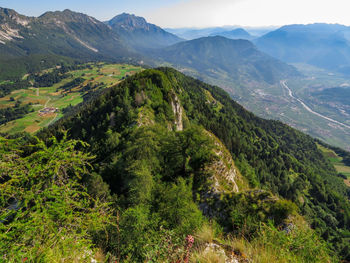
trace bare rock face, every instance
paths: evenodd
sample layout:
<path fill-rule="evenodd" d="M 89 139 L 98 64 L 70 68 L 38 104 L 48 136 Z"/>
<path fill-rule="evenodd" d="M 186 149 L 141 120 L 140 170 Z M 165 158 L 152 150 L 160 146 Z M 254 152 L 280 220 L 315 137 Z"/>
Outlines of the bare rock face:
<path fill-rule="evenodd" d="M 222 217 L 219 211 L 223 211 L 224 205 L 221 200 L 221 195 L 225 193 L 235 193 L 239 192 L 239 188 L 237 182 L 242 180 L 241 176 L 238 170 L 235 165 L 231 155 L 227 149 L 217 137 L 211 133 L 207 131 L 208 136 L 213 140 L 215 145 L 214 152 L 216 157 L 209 166 L 205 167 L 205 169 L 210 177 L 208 178 L 211 183 L 207 189 L 203 189 L 200 193 L 201 202 L 199 206 L 201 210 L 206 216 L 211 217 Z"/>
<path fill-rule="evenodd" d="M 183 123 L 182 119 L 183 115 L 183 110 L 181 106 L 180 102 L 176 94 L 173 94 L 173 98 L 171 102 L 171 105 L 174 113 L 175 119 L 175 124 L 174 122 L 177 131 L 182 131 L 183 129 Z"/>
<path fill-rule="evenodd" d="M 212 188 L 212 192 L 219 194 L 223 192 L 238 192 L 239 190 L 236 180 L 239 179 L 238 171 L 230 154 L 226 148 L 218 138 L 214 135 L 208 132 L 208 135 L 214 140 L 215 148 L 214 152 L 217 157 L 215 161 L 207 168 L 213 171 L 211 180 L 212 179 L 214 183 Z"/>
<path fill-rule="evenodd" d="M 23 36 L 21 36 L 19 32 L 23 27 L 27 27 L 27 26 L 32 19 L 18 14 L 18 13 L 13 10 L 4 8 L 0 8 L 0 42 L 1 44 L 5 44 L 5 42 L 23 38 Z"/>

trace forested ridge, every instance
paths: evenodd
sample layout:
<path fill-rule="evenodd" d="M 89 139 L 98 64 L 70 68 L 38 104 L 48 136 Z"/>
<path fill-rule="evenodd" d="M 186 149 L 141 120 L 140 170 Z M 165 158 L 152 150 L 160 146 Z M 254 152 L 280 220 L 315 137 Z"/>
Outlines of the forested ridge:
<path fill-rule="evenodd" d="M 314 139 L 279 122 L 260 119 L 244 109 L 219 88 L 211 86 L 168 68 L 146 70 L 126 79 L 118 85 L 102 91 L 81 105 L 70 110 L 65 117 L 38 134 L 38 138 L 28 135 L 12 135 L 0 139 L 0 186 L 3 194 L 0 200 L 0 249 L 1 259 L 10 262 L 27 261 L 32 262 L 77 261 L 88 262 L 92 259 L 103 262 L 222 262 L 224 255 L 208 251 L 208 246 L 224 247 L 227 257 L 243 262 L 327 262 L 349 261 L 349 191 L 332 166 L 318 149 Z"/>
<path fill-rule="evenodd" d="M 145 123 L 152 127 L 156 124 L 167 127 L 175 120 L 170 104 L 175 92 L 184 110 L 184 125 L 185 131 L 194 125 L 202 127 L 216 135 L 224 144 L 230 152 L 240 172 L 252 188 L 260 188 L 293 202 L 311 225 L 331 246 L 341 257 L 349 259 L 349 231 L 350 225 L 349 190 L 337 175 L 336 171 L 317 148 L 314 139 L 277 121 L 264 120 L 255 116 L 236 103 L 221 89 L 206 84 L 168 68 L 162 68 L 155 70 L 148 70 L 128 79 L 75 111 L 73 115 L 65 118 L 41 134 L 43 138 L 54 135 L 59 137 L 62 129 L 69 130 L 70 137 L 85 140 L 91 145 L 89 149 L 96 156 L 94 167 L 110 186 L 113 193 L 123 197 L 123 206 L 128 207 L 140 202 L 133 203 L 128 195 L 131 187 L 135 192 L 142 184 L 142 193 L 146 195 L 147 182 L 130 181 L 140 186 L 131 186 L 127 175 L 136 176 L 142 174 L 140 168 L 148 177 L 139 176 L 150 183 L 161 174 L 167 180 L 197 173 L 196 171 L 206 159 L 201 157 L 191 159 L 187 165 L 194 167 L 186 168 L 186 160 L 201 148 L 184 155 L 178 160 L 177 168 L 164 169 L 168 164 L 164 159 L 160 164 L 158 159 L 170 152 L 163 152 L 170 144 L 163 145 L 167 134 L 166 129 L 142 128 Z M 232 230 L 232 217 L 241 211 L 230 211 L 226 219 L 217 219 L 221 225 L 232 231 L 239 229 L 236 225 Z M 196 188 L 197 177 L 188 187 L 192 188 L 193 193 L 197 192 Z M 232 203 L 232 199 L 228 198 L 227 203 L 231 204 L 231 210 L 240 205 Z M 260 221 L 252 215 L 251 224 L 256 225 Z M 138 158 L 143 159 L 136 165 Z M 192 159 L 199 162 L 191 163 Z M 152 195 L 153 189 L 148 194 Z"/>

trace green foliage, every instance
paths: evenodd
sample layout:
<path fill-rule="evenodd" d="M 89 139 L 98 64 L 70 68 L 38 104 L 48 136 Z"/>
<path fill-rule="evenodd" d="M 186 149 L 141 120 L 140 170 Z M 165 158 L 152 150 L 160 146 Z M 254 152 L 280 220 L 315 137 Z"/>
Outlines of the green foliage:
<path fill-rule="evenodd" d="M 268 192 L 259 190 L 253 190 L 236 194 L 226 194 L 221 197 L 222 203 L 223 203 L 222 210 L 219 211 L 228 215 L 226 219 L 217 218 L 218 222 L 225 226 L 227 230 L 236 234 L 237 235 L 241 235 L 249 238 L 257 234 L 259 227 L 262 222 L 266 223 L 271 221 L 275 226 L 279 226 L 284 223 L 287 218 L 293 215 L 297 214 L 297 208 L 295 204 L 290 201 L 278 199 Z"/>
<path fill-rule="evenodd" d="M 60 87 L 59 89 L 63 89 L 65 91 L 70 91 L 71 89 L 76 87 L 83 83 L 85 80 L 84 78 L 78 77 L 80 78 L 76 78 Z"/>
<path fill-rule="evenodd" d="M 12 107 L 1 109 L 0 110 L 0 125 L 3 124 L 5 124 L 10 121 L 13 120 L 23 117 L 26 114 L 30 112 L 31 108 L 29 104 L 23 105 L 25 106 L 20 106 L 20 104 L 18 104 L 14 107 Z"/>
<path fill-rule="evenodd" d="M 203 217 L 200 211 L 197 206 L 193 201 L 192 192 L 192 187 L 186 183 L 185 179 L 179 178 L 176 183 L 161 184 L 157 187 L 154 200 L 158 215 L 161 220 L 161 224 L 168 229 L 172 229 L 181 234 L 184 235 L 191 233 L 203 224 Z"/>
<path fill-rule="evenodd" d="M 38 73 L 33 75 L 32 77 L 35 82 L 35 86 L 38 87 L 49 87 L 55 84 L 68 77 L 70 75 L 66 74 L 66 73 L 70 71 L 78 69 L 83 67 L 83 65 L 74 65 L 66 66 L 63 64 L 58 67 L 54 69 L 53 70 L 43 74 Z"/>
<path fill-rule="evenodd" d="M 70 141 L 65 138 L 59 143 L 55 138 L 51 138 L 49 148 L 41 141 L 37 140 L 35 144 L 23 147 L 28 148 L 25 152 L 22 146 L 18 145 L 15 140 L 0 139 L 0 189 L 2 194 L 0 200 L 0 252 L 2 260 L 9 262 L 21 262 L 25 260 L 39 262 L 72 261 L 76 260 L 87 261 L 91 258 L 94 248 L 90 234 L 106 227 L 111 219 L 111 215 L 107 205 L 91 198 L 79 181 L 87 173 L 88 163 L 91 157 L 84 153 L 76 150 L 77 145 L 87 146 L 80 141 Z M 29 150 L 30 154 L 23 154 Z"/>
<path fill-rule="evenodd" d="M 350 258 L 348 236 L 350 217 L 350 207 L 346 196 L 348 191 L 331 164 L 325 159 L 312 138 L 277 121 L 264 120 L 255 116 L 236 103 L 222 90 L 185 76 L 171 69 L 163 68 L 156 70 L 146 70 L 126 80 L 119 85 L 105 91 L 102 95 L 87 103 L 73 114 L 63 119 L 47 130 L 42 132 L 43 137 L 60 136 L 60 129 L 70 129 L 69 135 L 73 138 L 86 140 L 92 146 L 88 149 L 97 156 L 93 164 L 97 171 L 110 186 L 113 193 L 118 195 L 118 205 L 125 210 L 139 205 L 148 211 L 150 224 L 161 221 L 164 216 L 169 228 L 175 227 L 169 215 L 170 211 L 162 212 L 160 217 L 154 216 L 160 212 L 154 197 L 163 185 L 170 193 L 182 192 L 179 188 L 173 189 L 180 178 L 184 178 L 192 188 L 192 199 L 197 201 L 199 192 L 208 188 L 208 179 L 211 175 L 202 170 L 215 158 L 211 153 L 214 148 L 204 130 L 210 131 L 226 146 L 243 176 L 247 178 L 252 187 L 259 187 L 264 190 L 259 194 L 245 193 L 234 195 L 222 195 L 223 206 L 214 206 L 215 211 L 221 211 L 221 219 L 216 220 L 227 229 L 238 232 L 242 229 L 249 233 L 253 233 L 260 223 L 272 219 L 276 227 L 291 214 L 298 210 L 304 215 L 310 224 L 344 258 Z M 171 129 L 174 117 L 170 107 L 174 94 L 178 97 L 184 110 L 184 131 L 175 132 Z M 145 110 L 150 121 L 143 124 L 139 122 L 139 115 Z M 208 103 L 208 93 L 222 106 L 219 111 L 214 103 Z M 211 205 L 216 204 L 215 199 L 205 200 Z M 187 222 L 184 226 L 179 220 L 182 229 L 187 229 Z M 177 200 L 159 197 L 158 200 Z M 154 229 L 161 227 L 156 223 Z M 280 196 L 277 200 L 274 195 Z"/>
<path fill-rule="evenodd" d="M 0 57 L 0 80 L 18 80 L 22 78 L 25 74 L 30 73 L 35 73 L 53 66 L 67 64 L 71 65 L 74 64 L 75 60 L 71 58 L 58 55 L 54 55 L 48 54 L 45 55 L 41 54 L 34 54 L 26 56 L 21 56 L 17 58 L 9 57 L 8 59 L 6 56 L 7 51 L 4 51 L 5 58 Z"/>
<path fill-rule="evenodd" d="M 6 96 L 6 95 L 11 93 L 13 90 L 22 89 L 28 88 L 30 85 L 30 83 L 26 80 L 15 79 L 14 81 L 11 81 L 0 84 L 0 98 Z"/>
<path fill-rule="evenodd" d="M 297 204 L 301 212 L 318 231 L 324 233 L 323 237 L 334 245 L 334 249 L 341 253 L 349 246 L 348 237 L 339 229 L 350 229 L 350 206 L 347 198 L 349 190 L 338 176 L 334 168 L 324 157 L 318 149 L 314 139 L 277 121 L 269 121 L 258 118 L 233 101 L 225 92 L 218 88 L 203 83 L 197 80 L 186 77 L 172 69 L 162 68 L 161 71 L 166 73 L 169 79 L 173 80 L 174 89 L 179 92 L 182 104 L 190 121 L 202 125 L 218 137 L 227 147 L 241 172 L 254 186 L 259 186 L 292 201 Z M 215 100 L 221 103 L 224 107 L 218 112 L 213 105 L 207 103 L 206 91 L 210 92 Z M 337 221 L 327 219 L 317 211 L 322 211 L 337 219 Z M 344 257 L 350 260 L 350 253 Z"/>
<path fill-rule="evenodd" d="M 258 237 L 252 242 L 259 246 L 263 247 L 267 250 L 273 251 L 276 258 L 275 261 L 283 260 L 283 262 L 301 262 L 299 263 L 308 262 L 338 262 L 337 257 L 330 256 L 332 253 L 325 242 L 319 238 L 315 232 L 306 226 L 301 225 L 301 226 L 290 224 L 283 230 L 275 228 L 272 224 L 262 224 L 260 227 Z"/>

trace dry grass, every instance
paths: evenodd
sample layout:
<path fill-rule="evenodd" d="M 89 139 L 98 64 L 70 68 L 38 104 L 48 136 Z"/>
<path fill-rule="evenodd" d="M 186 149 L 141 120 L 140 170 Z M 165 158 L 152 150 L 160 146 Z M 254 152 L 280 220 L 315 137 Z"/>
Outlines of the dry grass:
<path fill-rule="evenodd" d="M 225 263 L 225 256 L 221 253 L 217 253 L 219 252 L 212 250 L 214 249 L 204 249 L 204 250 L 193 253 L 191 258 L 190 261 L 190 262 L 195 263 Z"/>
<path fill-rule="evenodd" d="M 344 182 L 349 188 L 350 186 L 350 179 L 346 179 L 348 180 L 344 180 Z"/>
<path fill-rule="evenodd" d="M 206 243 L 212 243 L 215 237 L 215 232 L 211 226 L 207 224 L 205 224 L 195 235 L 195 240 L 201 244 Z"/>
<path fill-rule="evenodd" d="M 25 131 L 29 133 L 33 133 L 39 130 L 40 128 L 40 127 L 34 124 L 35 125 L 31 125 L 25 128 Z"/>
<path fill-rule="evenodd" d="M 288 235 L 283 231 L 274 228 L 267 225 L 259 230 L 259 234 L 253 239 L 249 241 L 243 237 L 233 237 L 219 238 L 215 236 L 215 232 L 210 225 L 205 225 L 196 235 L 196 242 L 193 253 L 191 258 L 191 262 L 201 263 L 212 262 L 225 262 L 225 257 L 233 258 L 237 260 L 241 263 L 293 263 L 316 262 L 339 262 L 327 254 L 324 246 L 320 243 L 320 239 L 313 236 L 313 232 L 308 225 L 303 217 L 299 216 L 294 216 L 285 221 L 286 224 L 291 223 L 293 230 Z M 294 250 L 289 250 L 291 246 Z"/>

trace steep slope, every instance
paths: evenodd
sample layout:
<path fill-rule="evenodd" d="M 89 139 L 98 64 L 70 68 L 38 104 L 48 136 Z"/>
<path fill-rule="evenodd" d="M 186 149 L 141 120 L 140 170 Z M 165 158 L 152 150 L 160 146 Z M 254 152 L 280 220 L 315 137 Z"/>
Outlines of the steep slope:
<path fill-rule="evenodd" d="M 159 203 L 164 198 L 170 202 L 180 204 L 171 197 L 177 187 L 183 187 L 182 200 L 193 199 L 205 214 L 215 219 L 227 232 L 255 234 L 259 224 L 272 218 L 277 227 L 289 217 L 296 205 L 312 227 L 316 229 L 335 251 L 345 259 L 350 260 L 349 249 L 350 208 L 349 201 L 350 192 L 329 162 L 325 159 L 312 138 L 279 122 L 263 120 L 246 111 L 219 88 L 208 85 L 184 75 L 172 69 L 163 68 L 158 70 L 147 70 L 132 77 L 97 98 L 41 133 L 45 137 L 53 135 L 60 136 L 61 130 L 68 129 L 71 137 L 86 140 L 90 145 L 90 151 L 96 155 L 94 166 L 111 188 L 112 192 L 117 194 L 119 202 L 133 213 L 142 211 L 134 209 L 149 209 L 149 201 L 153 200 L 151 211 L 145 213 L 167 216 L 169 222 L 164 222 L 165 226 L 176 226 L 178 230 L 200 220 L 194 207 L 187 223 L 178 217 L 187 213 L 189 207 L 184 206 L 182 212 L 173 218 L 168 214 L 162 214 L 168 203 Z M 251 187 L 260 188 L 265 190 L 241 192 L 247 187 L 243 181 L 248 181 Z M 232 157 L 220 146 L 222 141 Z M 269 192 L 271 192 L 290 201 L 281 200 Z M 236 184 L 241 193 L 235 196 Z M 187 186 L 182 185 L 182 177 L 187 181 Z M 161 187 L 176 182 L 172 187 Z M 162 197 L 162 193 L 167 193 L 168 197 Z M 132 250 L 131 254 L 140 252 Z M 217 143 L 215 136 L 221 141 Z"/>
<path fill-rule="evenodd" d="M 238 28 L 236 29 L 225 31 L 214 33 L 211 34 L 211 36 L 220 36 L 225 37 L 231 39 L 239 39 L 252 40 L 254 37 L 247 32 L 247 31 L 242 28 Z"/>
<path fill-rule="evenodd" d="M 143 50 L 159 48 L 171 45 L 184 40 L 175 35 L 170 33 L 155 25 L 148 23 L 144 18 L 129 14 L 123 13 L 106 22 L 117 34 L 121 36 L 123 40 L 137 50 Z"/>
<path fill-rule="evenodd" d="M 46 56 L 60 58 L 84 60 L 115 60 L 122 61 L 135 60 L 140 57 L 129 51 L 119 36 L 106 25 L 91 17 L 80 13 L 76 13 L 69 10 L 61 12 L 48 12 L 37 18 L 30 18 L 20 15 L 13 10 L 0 8 L 0 57 L 1 65 L 15 63 L 12 61 L 18 61 L 22 60 L 22 64 L 26 65 L 26 58 L 41 57 L 43 62 Z"/>
<path fill-rule="evenodd" d="M 195 70 L 202 76 L 206 76 L 215 79 L 225 80 L 228 82 L 238 83 L 242 85 L 252 82 L 263 82 L 271 84 L 288 77 L 300 75 L 296 69 L 260 52 L 252 43 L 246 40 L 233 40 L 218 36 L 213 37 L 207 37 L 179 43 L 161 50 L 154 55 L 164 61 L 171 63 L 176 67 L 184 70 L 188 69 L 188 71 Z"/>
<path fill-rule="evenodd" d="M 350 28 L 345 26 L 336 24 L 310 24 L 308 25 L 291 25 L 282 27 L 261 37 L 255 41 L 258 48 L 271 55 L 286 62 L 301 62 L 310 64 L 319 67 L 345 73 L 349 73 L 350 61 L 350 49 L 349 36 Z"/>

